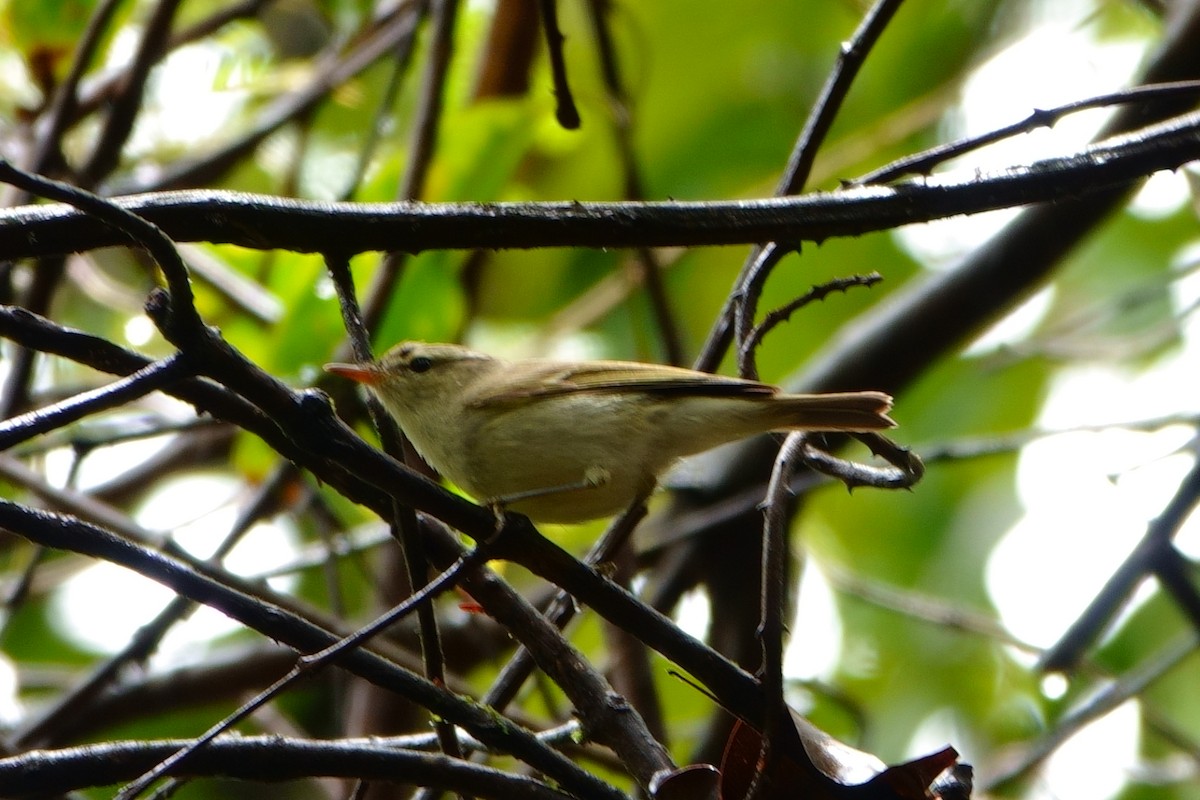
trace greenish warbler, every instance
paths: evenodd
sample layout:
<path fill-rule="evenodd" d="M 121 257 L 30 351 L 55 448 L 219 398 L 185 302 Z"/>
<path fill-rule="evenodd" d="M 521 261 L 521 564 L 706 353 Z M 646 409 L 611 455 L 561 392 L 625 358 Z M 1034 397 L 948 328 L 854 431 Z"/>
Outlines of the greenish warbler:
<path fill-rule="evenodd" d="M 787 394 L 767 384 L 660 365 L 617 361 L 501 360 L 457 345 L 404 342 L 395 346 L 375 363 L 327 364 L 325 370 L 366 385 L 393 417 L 418 452 L 431 466 L 480 501 L 497 502 L 541 522 L 578 522 L 611 515 L 654 488 L 657 480 L 676 460 L 751 435 L 780 430 L 844 431 L 859 432 L 890 428 L 895 424 L 886 414 L 892 404 L 889 395 L 872 391 L 805 395 Z"/>

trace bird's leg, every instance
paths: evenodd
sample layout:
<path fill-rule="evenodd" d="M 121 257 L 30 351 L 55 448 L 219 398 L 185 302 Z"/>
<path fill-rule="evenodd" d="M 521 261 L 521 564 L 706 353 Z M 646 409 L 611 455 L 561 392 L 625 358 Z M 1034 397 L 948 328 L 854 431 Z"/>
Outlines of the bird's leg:
<path fill-rule="evenodd" d="M 597 466 L 591 466 L 586 469 L 583 478 L 577 481 L 550 487 L 545 487 L 518 492 L 502 496 L 488 501 L 488 505 L 495 509 L 500 509 L 502 514 L 503 508 L 514 503 L 545 496 L 579 490 L 593 489 L 606 485 L 611 479 L 611 475 L 607 469 Z"/>

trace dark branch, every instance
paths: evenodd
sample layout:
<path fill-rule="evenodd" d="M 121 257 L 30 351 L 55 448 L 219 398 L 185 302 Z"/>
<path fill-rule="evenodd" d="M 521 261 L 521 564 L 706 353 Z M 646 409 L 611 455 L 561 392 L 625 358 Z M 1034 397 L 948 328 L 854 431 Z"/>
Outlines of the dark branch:
<path fill-rule="evenodd" d="M 219 776 L 255 781 L 276 782 L 318 776 L 332 776 L 417 783 L 489 798 L 507 798 L 511 800 L 567 800 L 572 797 L 532 778 L 441 756 L 402 750 L 379 741 L 315 741 L 267 736 L 263 737 L 234 737 L 214 743 L 190 762 L 184 772 L 190 776 Z M 54 751 L 39 751 L 0 760 L 0 781 L 9 795 L 55 795 L 90 786 L 104 786 L 132 778 L 184 745 L 186 740 L 110 742 Z"/>
<path fill-rule="evenodd" d="M 197 191 L 122 197 L 115 202 L 162 228 L 173 240 L 239 244 L 244 247 L 312 252 L 419 251 L 434 249 L 580 247 L 696 246 L 777 241 L 815 241 L 895 228 L 901 225 L 1021 205 L 1071 199 L 1125 187 L 1159 170 L 1172 169 L 1200 157 L 1200 114 L 1192 113 L 1094 145 L 1079 153 L 966 179 L 903 183 L 892 187 L 860 187 L 793 197 L 721 202 L 421 204 L 416 203 L 358 204 L 309 202 L 242 193 Z M 0 214 L 0 256 L 11 259 L 86 250 L 129 243 L 127 239 L 98 220 L 60 205 L 19 207 Z"/>
<path fill-rule="evenodd" d="M 76 552 L 100 558 L 136 571 L 197 602 L 204 603 L 275 640 L 283 642 L 301 652 L 311 652 L 334 644 L 340 637 L 284 609 L 261 600 L 230 584 L 224 584 L 197 570 L 200 565 L 186 563 L 125 540 L 105 530 L 70 517 L 45 513 L 0 500 L 0 526 L 43 546 Z M 388 690 L 393 691 L 470 730 L 480 740 L 515 755 L 573 790 L 589 795 L 618 798 L 619 794 L 537 740 L 532 734 L 509 720 L 504 720 L 372 652 L 357 649 L 340 657 L 338 665 Z"/>

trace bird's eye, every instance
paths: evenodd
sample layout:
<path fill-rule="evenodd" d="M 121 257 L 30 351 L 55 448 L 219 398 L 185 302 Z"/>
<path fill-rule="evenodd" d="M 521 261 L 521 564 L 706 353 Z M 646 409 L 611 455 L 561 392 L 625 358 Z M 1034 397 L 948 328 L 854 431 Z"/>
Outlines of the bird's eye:
<path fill-rule="evenodd" d="M 419 356 L 412 359 L 409 365 L 411 370 L 416 373 L 422 373 L 430 369 L 434 363 L 429 357 L 423 356 Z"/>

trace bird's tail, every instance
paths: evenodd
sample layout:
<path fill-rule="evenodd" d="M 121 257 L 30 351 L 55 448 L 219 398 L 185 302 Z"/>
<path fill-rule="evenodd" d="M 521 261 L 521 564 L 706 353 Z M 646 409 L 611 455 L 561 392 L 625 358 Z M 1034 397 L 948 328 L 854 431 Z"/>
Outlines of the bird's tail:
<path fill-rule="evenodd" d="M 892 406 L 892 398 L 885 393 L 873 391 L 776 396 L 771 404 L 777 414 L 779 428 L 824 431 L 864 432 L 895 427 L 896 423 L 886 414 Z"/>

